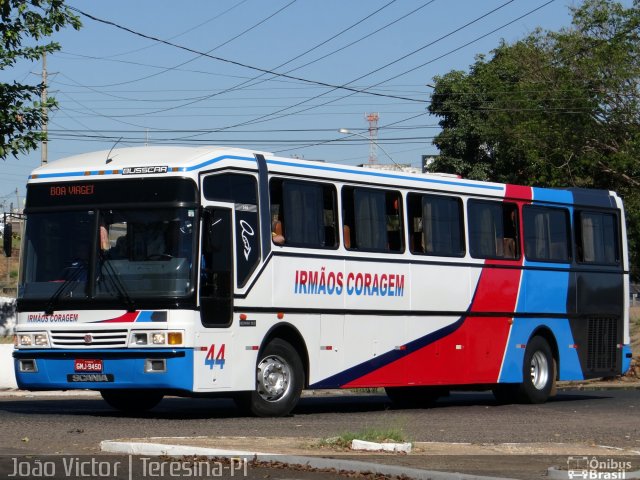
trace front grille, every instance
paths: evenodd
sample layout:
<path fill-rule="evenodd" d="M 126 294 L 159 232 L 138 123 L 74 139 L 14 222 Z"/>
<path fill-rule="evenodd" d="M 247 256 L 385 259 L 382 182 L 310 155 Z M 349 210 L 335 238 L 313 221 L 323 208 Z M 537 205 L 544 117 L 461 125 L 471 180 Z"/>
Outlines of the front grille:
<path fill-rule="evenodd" d="M 52 346 L 60 348 L 84 348 L 88 349 L 99 348 L 111 348 L 126 347 L 128 343 L 128 330 L 124 329 L 116 330 L 92 330 L 70 331 L 52 331 L 51 336 Z"/>
<path fill-rule="evenodd" d="M 616 318 L 590 318 L 588 321 L 588 330 L 587 369 L 591 371 L 613 371 L 616 369 L 617 347 L 617 328 L 618 322 Z"/>

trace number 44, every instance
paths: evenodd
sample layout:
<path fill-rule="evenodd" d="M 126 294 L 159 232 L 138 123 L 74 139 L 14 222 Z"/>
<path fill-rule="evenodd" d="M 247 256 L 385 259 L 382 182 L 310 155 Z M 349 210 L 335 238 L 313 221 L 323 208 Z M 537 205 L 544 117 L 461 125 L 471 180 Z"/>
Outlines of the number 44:
<path fill-rule="evenodd" d="M 218 364 L 222 370 L 224 368 L 225 360 L 225 344 L 221 344 L 220 348 L 216 351 L 215 344 L 212 344 L 209 349 L 206 356 L 204 363 L 212 370 Z"/>

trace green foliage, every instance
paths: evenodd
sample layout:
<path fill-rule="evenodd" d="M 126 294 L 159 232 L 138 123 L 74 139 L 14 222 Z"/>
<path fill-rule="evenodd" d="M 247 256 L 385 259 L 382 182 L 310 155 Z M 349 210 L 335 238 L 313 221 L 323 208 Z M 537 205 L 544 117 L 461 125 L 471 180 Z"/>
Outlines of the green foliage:
<path fill-rule="evenodd" d="M 430 112 L 441 118 L 442 131 L 433 141 L 442 153 L 431 170 L 460 174 L 468 178 L 550 187 L 583 187 L 616 190 L 625 200 L 632 264 L 637 266 L 640 259 L 640 62 L 640 0 L 634 0 L 632 7 L 626 8 L 612 0 L 586 0 L 573 10 L 572 27 L 556 32 L 537 31 L 513 44 L 502 43 L 493 51 L 490 60 L 479 56 L 468 72 L 453 71 L 436 78 Z"/>
<path fill-rule="evenodd" d="M 379 443 L 384 443 L 393 442 L 397 443 L 406 442 L 404 433 L 401 429 L 393 428 L 382 428 L 378 429 L 372 428 L 368 428 L 358 432 L 345 432 L 338 436 L 320 440 L 319 447 L 330 447 L 343 449 L 351 447 L 351 442 L 355 439 Z"/>
<path fill-rule="evenodd" d="M 43 53 L 50 53 L 60 50 L 60 45 L 54 42 L 41 43 L 43 39 L 67 26 L 79 29 L 81 25 L 79 19 L 70 12 L 62 0 L 0 0 L 0 70 L 6 70 L 22 60 L 32 61 L 40 59 Z M 0 82 L 0 158 L 4 159 L 10 155 L 16 156 L 20 153 L 25 153 L 37 147 L 38 143 L 46 137 L 40 130 L 44 119 L 43 107 L 40 98 L 43 86 L 15 82 L 9 83 Z M 44 105 L 49 109 L 56 107 L 55 99 L 48 97 Z"/>

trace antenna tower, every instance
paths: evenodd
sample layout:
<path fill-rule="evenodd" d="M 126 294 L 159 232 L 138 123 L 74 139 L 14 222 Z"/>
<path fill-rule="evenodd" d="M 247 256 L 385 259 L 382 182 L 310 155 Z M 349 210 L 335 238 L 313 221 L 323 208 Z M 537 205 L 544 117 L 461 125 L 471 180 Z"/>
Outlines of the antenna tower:
<path fill-rule="evenodd" d="M 377 149 L 378 145 L 377 142 L 379 113 L 365 113 L 365 118 L 369 124 L 368 132 L 369 131 L 370 148 L 369 151 L 369 164 L 372 165 L 377 164 Z"/>

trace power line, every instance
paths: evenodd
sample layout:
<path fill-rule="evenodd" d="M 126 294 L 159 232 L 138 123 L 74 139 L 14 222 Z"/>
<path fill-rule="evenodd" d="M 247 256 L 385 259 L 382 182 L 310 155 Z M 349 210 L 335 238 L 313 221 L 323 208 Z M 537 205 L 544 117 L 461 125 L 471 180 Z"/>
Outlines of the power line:
<path fill-rule="evenodd" d="M 349 89 L 348 85 L 350 85 L 364 78 L 380 71 L 425 49 L 431 46 L 466 28 L 514 2 L 516 0 L 508 0 L 508 1 L 459 27 L 420 47 L 402 56 L 397 59 L 358 77 L 340 86 L 334 86 L 331 90 L 319 94 L 306 100 L 299 102 L 295 104 L 267 114 L 259 116 L 252 120 L 235 124 L 230 126 L 220 128 L 220 130 L 225 130 L 251 124 L 260 123 L 274 119 L 278 119 L 301 113 L 337 101 L 335 100 L 318 105 L 311 106 L 307 108 L 272 118 L 274 116 L 287 111 L 321 97 L 338 89 L 345 88 Z M 366 92 L 371 88 L 385 82 L 384 81 L 363 90 L 358 90 L 358 92 Z M 352 92 L 341 98 L 347 98 L 355 94 Z M 184 136 L 175 140 L 183 140 Z"/>
<path fill-rule="evenodd" d="M 266 22 L 267 21 L 283 11 L 298 0 L 291 0 L 290 2 L 279 9 L 275 12 L 239 33 L 228 40 L 205 52 L 198 52 L 197 56 L 171 67 L 166 67 L 161 71 L 136 79 L 118 83 L 114 83 L 106 85 L 102 85 L 99 87 L 112 86 L 119 86 L 134 83 L 151 78 L 176 69 L 190 63 L 203 56 L 209 56 L 210 53 L 228 44 L 237 39 Z M 158 39 L 157 41 L 165 44 L 166 42 Z M 72 7 L 69 7 L 73 10 L 77 10 Z"/>
<path fill-rule="evenodd" d="M 391 0 L 386 4 L 366 16 L 328 39 L 320 43 L 300 54 L 277 66 L 273 70 L 280 68 L 288 64 L 318 48 L 345 33 L 383 10 L 398 0 Z M 221 91 L 201 97 L 197 97 L 189 99 L 184 99 L 188 102 L 183 104 L 166 108 L 158 111 L 148 112 L 149 113 L 158 113 L 188 106 L 222 94 L 237 90 L 251 82 L 256 80 L 265 75 L 265 73 L 261 73 L 260 75 L 250 78 L 245 78 L 245 81 Z M 256 85 L 268 80 L 271 80 L 276 77 L 272 77 L 269 79 L 252 84 Z M 302 67 L 296 68 L 285 73 L 289 73 Z M 436 0 L 432 0 L 428 3 L 431 3 Z"/>
<path fill-rule="evenodd" d="M 436 0 L 431 0 L 426 3 L 393 21 L 362 37 L 346 45 L 324 55 L 314 60 L 292 69 L 285 72 L 285 74 L 289 74 L 326 58 L 334 54 L 344 50 L 361 41 L 383 30 L 434 2 Z M 276 70 L 298 59 L 341 35 L 376 14 L 396 1 L 396 0 L 391 1 L 380 8 L 362 19 L 339 32 L 328 39 L 316 45 L 310 49 L 283 63 L 272 69 Z M 277 78 L 274 76 L 251 83 L 251 81 L 257 80 L 266 74 L 262 74 L 253 78 L 234 86 L 213 94 L 209 95 L 206 99 L 226 93 L 249 88 Z M 167 108 L 166 111 L 184 107 L 205 99 L 198 99 L 189 103 L 177 106 Z"/>
<path fill-rule="evenodd" d="M 211 18 L 200 23 L 195 26 L 188 29 L 178 34 L 172 36 L 167 39 L 172 40 L 179 37 L 192 32 L 203 26 L 212 22 L 232 11 L 248 1 L 249 0 L 241 0 L 241 1 L 232 6 L 220 13 Z M 154 47 L 158 43 L 154 41 L 154 44 L 132 50 L 129 51 L 111 55 L 104 59 L 108 59 L 120 56 L 124 56 Z"/>
<path fill-rule="evenodd" d="M 128 32 L 134 35 L 160 42 L 179 49 L 183 50 L 218 61 L 264 73 L 301 82 L 325 87 L 342 89 L 359 93 L 357 89 L 344 86 L 340 86 L 324 82 L 278 73 L 271 70 L 258 67 L 233 60 L 227 59 L 198 51 L 194 49 L 163 40 L 153 36 L 141 33 L 108 20 L 104 20 L 86 13 L 75 7 L 67 7 L 71 10 L 92 20 L 109 25 Z M 405 100 L 423 103 L 423 100 L 406 97 L 382 94 L 374 92 L 366 92 L 368 95 Z"/>

